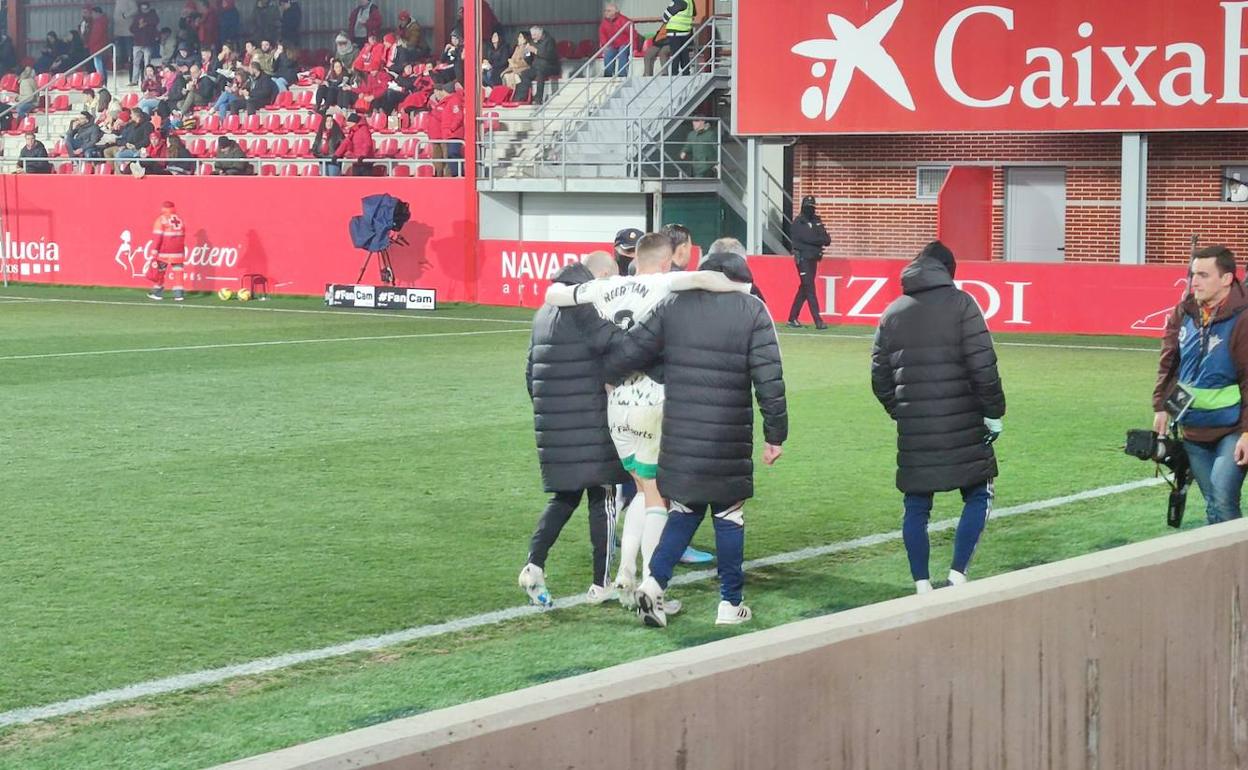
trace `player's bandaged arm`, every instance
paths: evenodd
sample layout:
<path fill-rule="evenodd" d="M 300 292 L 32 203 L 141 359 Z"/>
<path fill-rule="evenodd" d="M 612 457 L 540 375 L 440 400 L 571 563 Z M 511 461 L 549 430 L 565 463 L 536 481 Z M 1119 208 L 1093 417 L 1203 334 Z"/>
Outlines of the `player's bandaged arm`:
<path fill-rule="evenodd" d="M 734 291 L 746 293 L 750 292 L 751 284 L 734 281 L 722 272 L 711 270 L 698 270 L 698 271 L 674 273 L 670 273 L 670 286 L 672 291 L 703 290 L 715 292 L 730 292 Z"/>

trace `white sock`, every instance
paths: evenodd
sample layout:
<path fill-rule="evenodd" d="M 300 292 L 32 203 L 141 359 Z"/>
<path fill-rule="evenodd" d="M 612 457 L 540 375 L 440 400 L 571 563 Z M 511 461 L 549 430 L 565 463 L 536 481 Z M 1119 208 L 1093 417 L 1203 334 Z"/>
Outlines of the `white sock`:
<path fill-rule="evenodd" d="M 660 540 L 667 521 L 668 512 L 664 507 L 645 508 L 644 529 L 642 537 L 642 552 L 643 574 L 649 578 L 650 572 L 649 565 L 652 556 Z"/>
<path fill-rule="evenodd" d="M 965 584 L 968 580 L 965 574 L 951 569 L 948 578 L 950 584 L 956 586 Z"/>
<path fill-rule="evenodd" d="M 933 587 L 930 580 L 920 580 L 915 582 L 916 594 L 925 594 L 933 591 Z"/>
<path fill-rule="evenodd" d="M 623 575 L 627 574 L 635 579 L 637 559 L 642 546 L 643 534 L 645 522 L 645 510 L 643 497 L 639 493 L 633 499 L 626 512 L 621 543 L 619 574 Z"/>

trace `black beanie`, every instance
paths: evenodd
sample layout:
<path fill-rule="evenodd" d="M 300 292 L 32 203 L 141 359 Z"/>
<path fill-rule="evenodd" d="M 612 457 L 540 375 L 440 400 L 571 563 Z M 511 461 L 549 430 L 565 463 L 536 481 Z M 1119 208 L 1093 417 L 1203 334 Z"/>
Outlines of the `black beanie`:
<path fill-rule="evenodd" d="M 945 266 L 951 278 L 954 277 L 956 269 L 956 261 L 954 255 L 948 247 L 944 245 L 940 240 L 930 242 L 925 246 L 918 256 L 919 259 L 926 258 L 930 258 L 935 260 Z"/>

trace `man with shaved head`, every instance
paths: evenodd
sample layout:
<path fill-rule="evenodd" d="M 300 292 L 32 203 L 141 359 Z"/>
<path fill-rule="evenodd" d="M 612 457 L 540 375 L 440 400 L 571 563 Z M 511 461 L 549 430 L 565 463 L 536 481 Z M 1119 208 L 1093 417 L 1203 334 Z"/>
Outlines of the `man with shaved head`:
<path fill-rule="evenodd" d="M 544 567 L 548 553 L 584 496 L 588 497 L 590 536 L 593 554 L 593 581 L 587 593 L 590 604 L 600 604 L 609 597 L 606 582 L 614 536 L 614 497 L 611 486 L 629 479 L 618 459 L 607 424 L 607 397 L 602 348 L 594 348 L 581 331 L 586 321 L 597 316 L 592 307 L 544 305 L 535 316 L 526 370 L 526 381 L 534 412 L 537 447 L 544 488 L 551 495 L 532 538 L 528 560 L 518 580 L 533 604 L 549 608 L 554 603 L 546 586 Z M 613 256 L 605 252 L 593 252 L 581 262 L 566 266 L 553 278 L 556 285 L 576 287 L 618 272 Z"/>

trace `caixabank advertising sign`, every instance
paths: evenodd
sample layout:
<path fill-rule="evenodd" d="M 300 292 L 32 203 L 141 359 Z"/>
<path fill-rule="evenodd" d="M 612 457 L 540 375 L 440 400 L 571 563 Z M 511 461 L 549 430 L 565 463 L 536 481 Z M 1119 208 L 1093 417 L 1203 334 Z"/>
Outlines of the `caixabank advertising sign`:
<path fill-rule="evenodd" d="M 737 17 L 735 131 L 744 134 L 917 133 L 971 131 L 1150 131 L 1243 128 L 1248 122 L 1248 37 L 1244 29 L 1248 1 L 1200 0 L 1024 0 L 977 3 L 942 0 L 739 0 Z"/>

